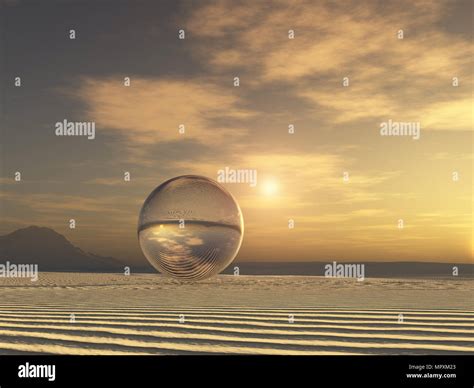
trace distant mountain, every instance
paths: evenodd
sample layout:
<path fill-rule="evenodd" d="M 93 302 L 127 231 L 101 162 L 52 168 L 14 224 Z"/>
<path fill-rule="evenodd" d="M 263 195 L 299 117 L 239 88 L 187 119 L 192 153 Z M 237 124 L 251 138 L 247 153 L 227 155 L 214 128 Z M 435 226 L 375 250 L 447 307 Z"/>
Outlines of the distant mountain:
<path fill-rule="evenodd" d="M 17 230 L 9 234 L 0 237 L 0 262 L 4 262 L 8 261 L 13 264 L 38 264 L 40 271 L 77 271 L 92 272 L 96 271 L 107 272 L 123 271 L 124 264 L 118 260 L 111 257 L 105 257 L 85 252 L 72 244 L 62 235 L 49 228 L 34 226 L 29 227 Z"/>
<path fill-rule="evenodd" d="M 351 262 L 351 264 L 365 264 L 365 278 L 375 277 L 386 278 L 405 277 L 428 278 L 439 277 L 454 278 L 452 275 L 454 266 L 458 267 L 458 278 L 470 278 L 474 277 L 474 264 L 439 263 L 427 262 L 365 262 Z M 239 267 L 239 271 L 240 275 L 290 275 L 313 276 L 324 276 L 326 263 L 331 265 L 332 261 L 325 262 L 234 262 L 222 272 L 225 274 L 233 274 L 235 266 Z M 341 264 L 345 263 L 341 261 L 337 262 Z"/>

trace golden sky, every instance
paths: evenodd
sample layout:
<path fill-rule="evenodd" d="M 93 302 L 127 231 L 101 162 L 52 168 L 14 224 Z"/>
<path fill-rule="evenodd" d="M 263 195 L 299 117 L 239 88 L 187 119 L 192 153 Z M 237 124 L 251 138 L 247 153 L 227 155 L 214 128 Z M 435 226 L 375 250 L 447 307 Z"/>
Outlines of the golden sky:
<path fill-rule="evenodd" d="M 162 182 L 176 175 L 197 174 L 216 179 L 219 168 L 257 169 L 258 185 L 224 183 L 240 204 L 245 222 L 245 239 L 237 261 L 299 261 L 350 260 L 471 262 L 473 257 L 472 178 L 472 57 L 471 2 L 440 1 L 298 1 L 233 1 L 183 2 L 161 9 L 162 19 L 153 19 L 155 5 L 128 6 L 131 12 L 100 13 L 100 29 L 87 17 L 96 5 L 92 2 L 77 2 L 84 13 L 43 9 L 45 19 L 37 30 L 62 17 L 63 28 L 73 23 L 80 33 L 74 48 L 54 29 L 38 37 L 26 24 L 38 9 L 12 5 L 12 23 L 7 28 L 11 59 L 9 75 L 34 64 L 31 84 L 7 92 L 7 129 L 2 172 L 2 232 L 33 224 L 50 226 L 84 249 L 136 262 L 143 261 L 136 236 L 137 213 L 146 196 Z M 96 122 L 96 140 L 54 138 L 53 123 L 65 119 Z M 419 123 L 422 132 L 418 141 L 409 136 L 380 136 L 380 124 L 386 121 Z M 40 57 L 20 58 L 15 50 L 26 45 L 38 47 Z M 13 172 L 22 170 L 23 182 L 13 182 Z M 68 229 L 69 218 L 77 219 L 77 229 Z M 14 32 L 23 25 L 27 32 L 18 38 Z M 131 172 L 131 182 L 123 182 L 124 171 Z M 185 30 L 186 39 L 178 40 L 179 29 Z M 124 76 L 132 79 L 129 87 L 123 85 Z M 185 134 L 178 133 L 178 125 L 185 124 Z M 288 134 L 288 125 L 294 125 L 295 134 Z M 240 86 L 234 87 L 234 77 L 239 77 Z M 287 228 L 291 218 L 296 227 Z M 289 39 L 289 30 L 294 31 L 294 39 Z M 24 111 L 31 112 L 27 122 Z M 405 227 L 397 227 L 401 218 Z"/>

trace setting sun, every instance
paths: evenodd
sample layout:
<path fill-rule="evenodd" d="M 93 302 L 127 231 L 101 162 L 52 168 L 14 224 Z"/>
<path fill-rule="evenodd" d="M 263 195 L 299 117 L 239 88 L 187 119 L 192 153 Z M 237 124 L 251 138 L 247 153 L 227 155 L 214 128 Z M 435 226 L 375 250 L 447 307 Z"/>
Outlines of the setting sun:
<path fill-rule="evenodd" d="M 273 196 L 277 194 L 278 190 L 278 186 L 276 182 L 272 180 L 267 181 L 263 182 L 262 187 L 263 194 L 266 196 Z"/>

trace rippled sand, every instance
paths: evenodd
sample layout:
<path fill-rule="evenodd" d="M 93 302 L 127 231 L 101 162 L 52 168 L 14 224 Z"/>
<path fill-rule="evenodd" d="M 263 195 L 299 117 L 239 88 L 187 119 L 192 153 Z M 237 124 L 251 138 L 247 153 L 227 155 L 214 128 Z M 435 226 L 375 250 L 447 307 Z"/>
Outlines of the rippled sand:
<path fill-rule="evenodd" d="M 39 281 L 34 283 L 26 279 L 0 279 L 0 353 L 109 354 L 179 354 L 202 353 L 288 354 L 465 354 L 474 352 L 474 314 L 473 281 L 466 279 L 411 280 L 391 279 L 370 279 L 360 282 L 350 279 L 330 279 L 318 277 L 280 276 L 221 276 L 195 284 L 182 284 L 158 275 L 146 274 L 128 276 L 108 274 L 41 273 Z"/>

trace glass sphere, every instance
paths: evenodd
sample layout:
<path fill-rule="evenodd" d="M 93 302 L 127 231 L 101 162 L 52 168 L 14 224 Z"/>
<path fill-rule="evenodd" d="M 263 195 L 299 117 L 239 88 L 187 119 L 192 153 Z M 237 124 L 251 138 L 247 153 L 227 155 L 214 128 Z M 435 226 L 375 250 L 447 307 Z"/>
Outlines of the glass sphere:
<path fill-rule="evenodd" d="M 140 246 L 145 256 L 154 268 L 166 275 L 183 280 L 202 280 L 217 274 L 226 268 L 233 260 L 239 251 L 243 237 L 243 220 L 240 208 L 234 197 L 223 187 L 211 179 L 201 176 L 186 175 L 170 179 L 153 190 L 142 206 L 139 217 L 138 234 Z"/>

